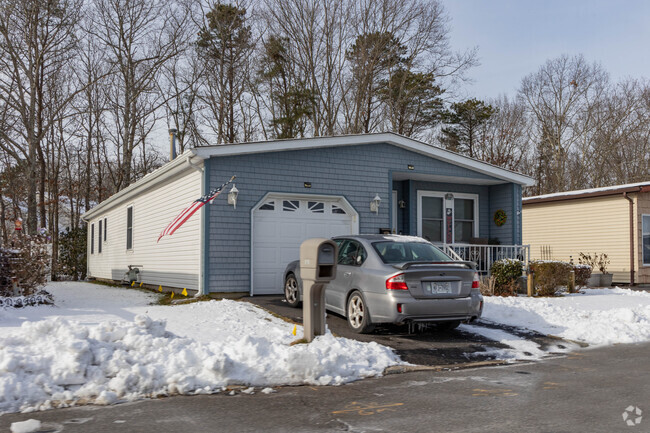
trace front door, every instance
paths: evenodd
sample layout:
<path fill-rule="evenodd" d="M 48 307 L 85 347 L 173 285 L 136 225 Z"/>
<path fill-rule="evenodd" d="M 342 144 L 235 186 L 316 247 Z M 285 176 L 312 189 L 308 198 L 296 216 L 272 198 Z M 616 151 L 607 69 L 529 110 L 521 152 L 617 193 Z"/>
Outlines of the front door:
<path fill-rule="evenodd" d="M 470 194 L 449 193 L 433 191 L 418 191 L 418 235 L 434 243 L 446 244 L 451 243 L 470 243 L 472 238 L 478 237 L 478 195 Z"/>

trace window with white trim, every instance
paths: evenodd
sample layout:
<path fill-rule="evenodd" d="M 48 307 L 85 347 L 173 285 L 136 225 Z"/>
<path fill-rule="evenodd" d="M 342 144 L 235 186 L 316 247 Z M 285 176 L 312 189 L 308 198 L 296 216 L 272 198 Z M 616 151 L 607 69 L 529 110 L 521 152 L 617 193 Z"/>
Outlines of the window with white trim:
<path fill-rule="evenodd" d="M 283 200 L 283 211 L 293 212 L 297 211 L 300 207 L 300 201 L 298 200 Z"/>
<path fill-rule="evenodd" d="M 133 206 L 129 206 L 127 209 L 126 233 L 126 249 L 129 250 L 133 249 Z"/>
<path fill-rule="evenodd" d="M 642 227 L 641 231 L 642 235 L 641 243 L 641 247 L 643 250 L 643 266 L 650 266 L 650 215 L 644 215 L 641 217 L 642 221 Z"/>
<path fill-rule="evenodd" d="M 444 242 L 444 217 L 444 201 L 443 197 L 437 197 L 423 196 L 421 201 L 422 213 L 421 224 L 422 222 L 422 232 L 421 236 L 431 242 Z"/>
<path fill-rule="evenodd" d="M 103 222 L 100 218 L 98 225 L 98 253 L 102 253 L 102 243 L 103 237 L 102 230 L 103 226 Z"/>
<path fill-rule="evenodd" d="M 454 198 L 454 242 L 469 243 L 471 238 L 476 237 L 474 234 L 475 221 L 474 208 L 475 208 L 473 199 Z"/>

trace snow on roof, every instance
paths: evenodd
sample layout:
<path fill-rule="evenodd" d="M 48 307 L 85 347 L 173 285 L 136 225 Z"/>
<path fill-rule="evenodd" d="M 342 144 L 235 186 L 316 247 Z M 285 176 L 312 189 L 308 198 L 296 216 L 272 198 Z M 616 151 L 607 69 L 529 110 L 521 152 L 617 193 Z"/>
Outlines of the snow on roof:
<path fill-rule="evenodd" d="M 566 198 L 570 198 L 574 196 L 599 195 L 606 195 L 609 191 L 613 194 L 617 193 L 621 190 L 627 190 L 646 186 L 650 186 L 650 181 L 618 185 L 603 187 L 587 189 L 568 191 L 548 194 L 528 197 L 522 199 L 523 202 L 558 199 Z"/>

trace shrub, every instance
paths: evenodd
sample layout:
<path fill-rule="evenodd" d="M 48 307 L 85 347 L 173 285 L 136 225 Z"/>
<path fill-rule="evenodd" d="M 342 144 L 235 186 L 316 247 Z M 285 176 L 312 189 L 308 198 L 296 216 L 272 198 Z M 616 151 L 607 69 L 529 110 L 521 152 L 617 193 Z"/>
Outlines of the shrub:
<path fill-rule="evenodd" d="M 494 294 L 499 295 L 514 295 L 517 290 L 517 278 L 521 276 L 523 272 L 523 262 L 512 259 L 503 259 L 493 263 L 490 269 L 491 276 L 494 278 Z"/>
<path fill-rule="evenodd" d="M 1 296 L 13 296 L 13 280 L 15 279 L 18 290 L 18 295 L 28 296 L 34 293 L 45 284 L 49 271 L 50 251 L 49 239 L 43 235 L 30 236 L 25 234 L 21 234 L 11 239 L 7 248 L 0 250 L 2 266 L 0 270 Z"/>
<path fill-rule="evenodd" d="M 569 263 L 558 261 L 540 261 L 530 261 L 530 268 L 534 273 L 534 284 L 538 296 L 554 296 L 558 287 L 567 285 L 573 266 Z"/>
<path fill-rule="evenodd" d="M 606 274 L 607 272 L 607 266 L 609 265 L 610 261 L 607 254 L 603 253 L 585 254 L 580 251 L 578 260 L 580 265 L 581 264 L 590 266 L 592 270 L 598 268 L 601 273 Z"/>
<path fill-rule="evenodd" d="M 76 281 L 80 279 L 82 280 L 86 278 L 86 270 L 87 226 L 83 226 L 72 230 L 68 229 L 64 232 L 60 234 L 59 243 L 59 249 L 60 253 L 59 258 L 59 271 Z"/>
<path fill-rule="evenodd" d="M 575 280 L 576 286 L 586 286 L 588 280 L 591 276 L 592 271 L 592 267 L 586 264 L 580 264 L 572 266 L 575 273 Z"/>

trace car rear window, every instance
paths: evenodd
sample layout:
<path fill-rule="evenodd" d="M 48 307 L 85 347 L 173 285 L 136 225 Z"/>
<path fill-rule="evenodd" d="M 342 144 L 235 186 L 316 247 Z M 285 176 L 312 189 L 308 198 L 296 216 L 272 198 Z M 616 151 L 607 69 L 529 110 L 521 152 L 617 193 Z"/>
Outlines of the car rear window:
<path fill-rule="evenodd" d="M 394 263 L 415 262 L 429 262 L 454 261 L 438 248 L 431 244 L 422 242 L 405 242 L 383 241 L 381 242 L 376 242 L 372 244 L 374 248 L 384 263 L 390 264 Z"/>

